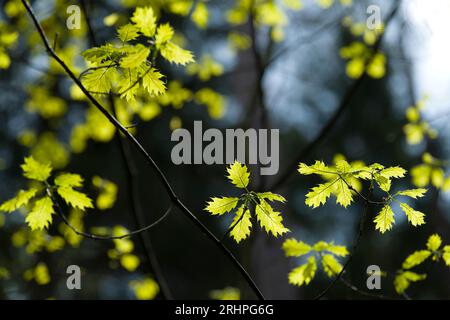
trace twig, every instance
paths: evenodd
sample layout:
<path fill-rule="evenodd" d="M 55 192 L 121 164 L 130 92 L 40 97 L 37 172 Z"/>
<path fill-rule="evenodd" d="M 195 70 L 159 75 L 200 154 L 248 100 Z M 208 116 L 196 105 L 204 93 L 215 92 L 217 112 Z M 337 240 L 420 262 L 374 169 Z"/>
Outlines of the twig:
<path fill-rule="evenodd" d="M 56 50 L 57 44 L 59 34 L 57 33 L 55 33 L 55 36 L 53 46 L 53 50 L 57 51 Z"/>
<path fill-rule="evenodd" d="M 126 171 L 126 176 L 128 188 L 128 195 L 133 216 L 134 222 L 137 227 L 145 225 L 145 219 L 139 199 L 139 190 L 137 176 L 138 174 L 136 164 L 131 153 L 128 142 L 123 136 L 117 134 L 116 139 L 117 139 L 121 154 Z M 155 253 L 154 247 L 149 234 L 140 233 L 140 238 L 141 244 L 144 250 L 147 262 L 151 268 L 160 287 L 162 296 L 166 299 L 171 300 L 173 299 L 172 295 Z M 117 109 L 113 95 L 109 95 L 110 105 L 115 117 L 117 113 Z"/>
<path fill-rule="evenodd" d="M 112 63 L 112 64 L 100 66 L 87 68 L 87 69 L 81 72 L 78 78 L 79 80 L 87 73 L 91 71 L 93 71 L 106 68 L 107 69 L 111 67 L 114 67 L 120 65 L 117 63 Z M 107 94 L 106 92 L 105 94 Z"/>
<path fill-rule="evenodd" d="M 351 283 L 343 277 L 341 277 L 340 280 L 344 285 L 353 291 L 361 295 L 369 297 L 376 298 L 384 300 L 398 300 L 394 298 L 380 294 L 376 294 L 365 291 L 360 289 Z"/>
<path fill-rule="evenodd" d="M 155 227 L 165 219 L 169 214 L 173 208 L 172 202 L 169 207 L 163 215 L 157 220 L 151 224 L 137 230 L 118 236 L 108 236 L 98 235 L 81 231 L 71 224 L 69 220 L 58 203 L 57 199 L 52 195 L 52 199 L 55 205 L 58 214 L 62 219 L 65 225 L 66 225 L 74 232 L 78 235 L 87 238 L 94 240 L 113 240 L 122 239 L 134 236 L 142 233 L 149 230 L 154 227 Z"/>
<path fill-rule="evenodd" d="M 360 219 L 358 231 L 356 238 L 354 242 L 352 250 L 347 260 L 339 273 L 331 283 L 319 294 L 313 300 L 318 300 L 327 294 L 342 277 L 345 271 L 350 264 L 356 251 L 358 247 L 363 234 L 365 224 L 366 220 L 370 207 L 370 203 L 368 199 L 370 199 L 372 192 L 372 185 L 369 190 L 369 194 L 366 198 L 364 211 Z"/>
<path fill-rule="evenodd" d="M 264 297 L 251 277 L 228 248 L 224 246 L 208 228 L 204 225 L 198 219 L 185 205 L 178 197 L 162 171 L 150 155 L 136 138 L 113 116 L 95 99 L 83 85 L 71 70 L 52 49 L 49 43 L 48 39 L 31 6 L 26 0 L 21 0 L 32 20 L 40 36 L 49 55 L 55 59 L 61 66 L 67 74 L 79 87 L 86 96 L 103 115 L 122 133 L 123 133 L 138 150 L 145 159 L 148 164 L 153 168 L 164 187 L 174 205 L 182 211 L 225 255 L 245 279 L 256 295 L 259 299 L 264 300 Z"/>

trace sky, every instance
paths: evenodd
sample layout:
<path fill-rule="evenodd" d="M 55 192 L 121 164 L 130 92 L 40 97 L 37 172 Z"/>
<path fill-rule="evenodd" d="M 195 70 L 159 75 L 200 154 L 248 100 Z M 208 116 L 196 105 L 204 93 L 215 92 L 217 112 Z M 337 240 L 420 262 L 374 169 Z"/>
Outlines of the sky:
<path fill-rule="evenodd" d="M 433 118 L 449 110 L 450 100 L 450 38 L 449 34 L 450 28 L 450 0 L 409 0 L 409 5 L 406 6 L 406 12 L 411 21 L 411 25 L 414 29 L 411 39 L 409 51 L 414 62 L 414 73 L 416 81 L 416 93 L 421 96 L 428 95 L 429 99 L 428 107 L 426 113 L 428 117 Z"/>

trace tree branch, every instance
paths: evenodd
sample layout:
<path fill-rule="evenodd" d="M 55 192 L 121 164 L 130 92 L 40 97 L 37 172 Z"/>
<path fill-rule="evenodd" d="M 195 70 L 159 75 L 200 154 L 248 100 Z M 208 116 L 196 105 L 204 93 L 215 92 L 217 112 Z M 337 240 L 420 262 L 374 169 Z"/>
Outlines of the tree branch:
<path fill-rule="evenodd" d="M 370 188 L 367 196 L 364 201 L 365 201 L 365 206 L 363 214 L 361 216 L 359 224 L 358 232 L 355 240 L 350 254 L 347 260 L 339 273 L 335 278 L 329 285 L 328 287 L 324 289 L 321 293 L 314 298 L 314 300 L 318 300 L 327 294 L 342 277 L 345 271 L 350 264 L 357 249 L 360 243 L 363 234 L 364 228 L 368 213 L 370 209 L 370 200 L 372 192 L 373 186 L 373 181 L 372 179 Z"/>
<path fill-rule="evenodd" d="M 373 298 L 375 298 L 383 300 L 396 300 L 398 299 L 380 294 L 376 294 L 362 290 L 354 285 L 343 277 L 341 277 L 340 280 L 344 285 L 353 291 L 361 295 Z"/>
<path fill-rule="evenodd" d="M 106 236 L 93 234 L 85 232 L 79 230 L 74 226 L 72 225 L 67 217 L 64 213 L 58 201 L 52 193 L 50 193 L 52 199 L 54 203 L 57 210 L 57 214 L 60 216 L 64 223 L 66 225 L 74 232 L 78 235 L 89 239 L 96 240 L 115 240 L 122 239 L 134 236 L 142 233 L 149 230 L 154 227 L 155 227 L 165 219 L 173 209 L 173 204 L 171 203 L 169 207 L 163 215 L 157 220 L 151 224 L 137 230 L 118 236 Z"/>

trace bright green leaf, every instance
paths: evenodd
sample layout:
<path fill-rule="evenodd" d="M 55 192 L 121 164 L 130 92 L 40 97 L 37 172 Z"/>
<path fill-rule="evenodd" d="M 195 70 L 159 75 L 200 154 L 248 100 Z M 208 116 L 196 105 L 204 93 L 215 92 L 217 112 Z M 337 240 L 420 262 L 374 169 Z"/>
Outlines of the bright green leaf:
<path fill-rule="evenodd" d="M 422 212 L 415 210 L 408 205 L 404 203 L 401 203 L 400 206 L 402 210 L 403 210 L 407 217 L 409 222 L 414 226 L 425 224 L 424 217 L 426 216 Z"/>
<path fill-rule="evenodd" d="M 133 21 L 139 29 L 141 33 L 148 37 L 152 37 L 155 33 L 156 29 L 156 18 L 154 14 L 153 9 L 150 7 L 138 7 L 135 11 L 132 18 L 131 19 L 132 23 Z"/>
<path fill-rule="evenodd" d="M 27 157 L 26 159 L 25 157 L 25 162 L 21 167 L 23 171 L 24 176 L 29 179 L 40 181 L 42 182 L 45 181 L 49 178 L 52 171 L 52 167 L 48 164 L 41 163 L 37 161 L 32 157 Z"/>
<path fill-rule="evenodd" d="M 317 269 L 317 265 L 316 260 L 314 256 L 309 257 L 309 258 L 307 263 L 300 266 L 294 269 L 290 272 L 288 277 L 289 279 L 289 283 L 290 283 L 297 286 L 307 285 L 311 282 L 315 275 Z"/>
<path fill-rule="evenodd" d="M 234 209 L 237 205 L 239 200 L 239 198 L 229 197 L 224 197 L 220 198 L 214 197 L 207 203 L 207 207 L 204 209 L 209 212 L 213 215 L 221 215 L 229 212 Z"/>
<path fill-rule="evenodd" d="M 419 189 L 414 189 L 401 191 L 397 193 L 398 195 L 407 196 L 415 199 L 423 197 L 427 191 L 427 189 L 421 188 L 417 188 Z"/>
<path fill-rule="evenodd" d="M 45 197 L 40 199 L 35 202 L 32 211 L 27 215 L 26 220 L 27 223 L 32 230 L 40 230 L 46 228 L 51 224 L 52 220 L 52 214 L 54 214 L 53 202 L 49 195 Z"/>
<path fill-rule="evenodd" d="M 377 215 L 374 220 L 375 224 L 375 228 L 381 232 L 381 233 L 385 233 L 387 231 L 391 230 L 394 223 L 395 223 L 394 214 L 393 210 L 392 209 L 389 205 L 385 205 L 382 209 Z"/>
<path fill-rule="evenodd" d="M 57 190 L 58 194 L 65 200 L 65 202 L 74 208 L 77 208 L 83 211 L 87 208 L 93 208 L 92 200 L 86 195 L 85 194 L 75 190 L 73 188 L 69 187 L 58 187 Z"/>
<path fill-rule="evenodd" d="M 307 254 L 312 250 L 311 246 L 301 241 L 297 241 L 296 239 L 292 238 L 285 240 L 282 246 L 283 251 L 284 250 L 286 257 L 299 257 L 303 255 Z"/>
<path fill-rule="evenodd" d="M 36 188 L 32 188 L 28 190 L 20 190 L 17 195 L 13 198 L 3 203 L 0 207 L 0 211 L 8 212 L 12 212 L 28 204 L 31 199 L 35 196 L 38 190 Z"/>
<path fill-rule="evenodd" d="M 274 211 L 272 207 L 264 200 L 260 200 L 260 203 L 256 205 L 256 209 L 255 211 L 257 219 L 260 223 L 261 227 L 265 229 L 267 233 L 272 233 L 276 237 L 285 233 L 291 231 L 283 225 L 282 222 L 283 219 L 280 212 Z"/>
<path fill-rule="evenodd" d="M 415 282 L 426 279 L 426 274 L 419 274 L 409 271 L 407 271 L 397 275 L 394 280 L 394 284 L 396 292 L 399 294 L 403 294 L 410 284 L 410 282 Z"/>
<path fill-rule="evenodd" d="M 227 167 L 228 177 L 230 180 L 236 187 L 244 189 L 248 186 L 249 182 L 250 173 L 248 171 L 247 166 L 242 164 L 237 161 L 230 165 L 228 169 Z"/>
<path fill-rule="evenodd" d="M 336 276 L 340 273 L 342 269 L 342 265 L 337 261 L 333 255 L 329 254 L 326 254 L 322 256 L 322 265 L 326 274 L 330 277 L 335 276 Z"/>
<path fill-rule="evenodd" d="M 441 245 L 442 243 L 442 241 L 441 237 L 437 234 L 432 234 L 428 239 L 427 244 L 427 248 L 431 251 L 437 251 Z"/>
<path fill-rule="evenodd" d="M 252 226 L 251 219 L 250 211 L 245 207 L 241 206 L 237 211 L 234 219 L 231 225 L 232 229 L 230 232 L 230 236 L 238 243 L 241 241 L 246 239 L 250 234 L 250 230 Z"/>
<path fill-rule="evenodd" d="M 419 250 L 421 251 L 416 251 L 407 257 L 403 263 L 402 266 L 403 269 L 409 269 L 422 263 L 431 255 L 431 252 L 427 250 Z"/>

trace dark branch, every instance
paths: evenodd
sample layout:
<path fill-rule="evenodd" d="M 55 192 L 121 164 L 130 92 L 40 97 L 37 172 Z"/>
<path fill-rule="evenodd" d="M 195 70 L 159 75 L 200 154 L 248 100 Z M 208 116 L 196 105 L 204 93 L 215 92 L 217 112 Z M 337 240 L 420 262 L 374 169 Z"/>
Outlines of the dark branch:
<path fill-rule="evenodd" d="M 57 199 L 52 195 L 52 199 L 54 203 L 57 210 L 57 214 L 61 217 L 65 225 L 66 225 L 74 232 L 78 235 L 87 238 L 94 240 L 113 240 L 122 239 L 134 236 L 142 233 L 149 230 L 154 227 L 155 227 L 165 219 L 169 214 L 173 208 L 172 202 L 169 207 L 163 215 L 157 220 L 151 224 L 137 230 L 118 236 L 106 236 L 93 234 L 81 231 L 72 225 L 67 217 L 64 213 Z"/>
<path fill-rule="evenodd" d="M 347 260 L 339 273 L 335 278 L 329 285 L 328 287 L 324 289 L 321 293 L 314 298 L 314 300 L 318 300 L 327 294 L 342 277 L 345 271 L 350 264 L 359 245 L 363 234 L 365 224 L 370 208 L 370 200 L 373 186 L 372 185 L 373 181 L 372 182 L 368 194 L 365 201 L 365 206 L 363 214 L 361 216 L 357 235 L 353 245 L 353 247 Z"/>

